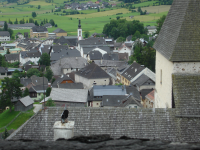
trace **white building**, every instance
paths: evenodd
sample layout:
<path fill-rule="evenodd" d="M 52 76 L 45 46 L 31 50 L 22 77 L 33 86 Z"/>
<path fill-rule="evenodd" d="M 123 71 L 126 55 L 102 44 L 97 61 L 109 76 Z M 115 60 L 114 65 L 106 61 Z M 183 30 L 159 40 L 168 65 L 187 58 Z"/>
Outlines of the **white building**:
<path fill-rule="evenodd" d="M 7 31 L 0 31 L 0 41 L 10 41 L 10 33 Z"/>
<path fill-rule="evenodd" d="M 177 2 L 172 5 L 163 25 L 158 37 L 153 47 L 156 49 L 156 78 L 155 101 L 155 108 L 168 108 L 177 107 L 175 106 L 181 102 L 175 104 L 174 97 L 178 95 L 174 93 L 174 86 L 179 87 L 184 84 L 180 83 L 174 81 L 174 77 L 176 80 L 177 73 L 185 78 L 185 82 L 189 81 L 188 79 L 189 75 L 191 76 L 195 74 L 199 74 L 200 70 L 200 51 L 199 32 L 196 30 L 199 29 L 200 23 L 200 18 L 195 16 L 200 15 L 199 10 L 199 6 L 200 2 L 192 0 L 188 1 L 184 1 L 180 2 Z M 190 97 L 189 101 L 196 96 L 191 93 L 196 91 L 190 91 Z M 183 93 L 187 93 L 191 88 L 188 84 L 188 89 L 184 89 Z"/>

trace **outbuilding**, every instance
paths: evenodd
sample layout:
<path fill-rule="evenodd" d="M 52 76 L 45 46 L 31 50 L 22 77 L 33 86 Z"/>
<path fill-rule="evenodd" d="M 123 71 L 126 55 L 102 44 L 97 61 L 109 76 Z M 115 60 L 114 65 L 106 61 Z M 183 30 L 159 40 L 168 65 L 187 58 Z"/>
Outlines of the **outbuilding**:
<path fill-rule="evenodd" d="M 34 102 L 29 96 L 25 96 L 27 97 L 21 98 L 15 103 L 15 111 L 27 111 L 33 108 L 33 104 Z"/>

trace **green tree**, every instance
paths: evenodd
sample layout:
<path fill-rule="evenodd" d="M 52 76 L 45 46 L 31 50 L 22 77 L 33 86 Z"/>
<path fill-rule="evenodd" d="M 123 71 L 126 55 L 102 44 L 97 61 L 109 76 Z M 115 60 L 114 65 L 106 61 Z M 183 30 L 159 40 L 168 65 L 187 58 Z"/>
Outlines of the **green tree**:
<path fill-rule="evenodd" d="M 29 92 L 28 88 L 25 88 L 23 95 L 23 97 L 29 96 Z"/>
<path fill-rule="evenodd" d="M 13 22 L 9 19 L 8 23 L 11 24 L 13 24 Z"/>
<path fill-rule="evenodd" d="M 18 24 L 18 21 L 16 17 L 16 22 L 15 20 L 14 24 Z"/>
<path fill-rule="evenodd" d="M 42 65 L 50 66 L 50 57 L 47 53 L 43 53 L 39 60 L 39 64 Z"/>
<path fill-rule="evenodd" d="M 53 84 L 56 79 L 54 78 L 52 78 L 52 80 L 51 84 Z"/>
<path fill-rule="evenodd" d="M 10 52 L 8 48 L 6 54 L 10 54 Z"/>
<path fill-rule="evenodd" d="M 28 79 L 29 78 L 33 75 L 35 75 L 39 77 L 40 75 L 41 77 L 41 75 L 39 70 L 35 68 L 32 68 L 28 70 L 26 76 L 27 74 Z"/>
<path fill-rule="evenodd" d="M 8 31 L 8 25 L 6 21 L 4 23 L 4 28 L 3 29 L 4 31 Z"/>
<path fill-rule="evenodd" d="M 36 12 L 32 12 L 32 17 L 35 18 L 37 16 Z"/>
<path fill-rule="evenodd" d="M 84 38 L 88 38 L 90 34 L 90 32 L 89 31 L 85 31 L 84 34 Z"/>
<path fill-rule="evenodd" d="M 46 91 L 46 97 L 50 96 L 51 90 L 51 88 L 49 86 Z"/>
<path fill-rule="evenodd" d="M 2 63 L 3 57 L 0 53 L 0 66 L 2 66 Z"/>
<path fill-rule="evenodd" d="M 120 18 L 120 16 L 117 16 L 116 19 L 119 20 Z"/>
<path fill-rule="evenodd" d="M 117 42 L 124 42 L 125 40 L 125 38 L 123 37 L 118 37 L 116 41 Z"/>
<path fill-rule="evenodd" d="M 46 106 L 55 106 L 54 101 L 50 98 L 49 98 L 46 103 Z"/>
<path fill-rule="evenodd" d="M 40 26 L 39 25 L 37 21 L 36 19 L 34 23 L 36 26 Z"/>
<path fill-rule="evenodd" d="M 34 22 L 33 18 L 29 18 L 29 23 L 34 23 Z"/>
<path fill-rule="evenodd" d="M 2 138 L 5 139 L 9 136 L 9 134 L 7 130 L 7 128 L 5 128 L 5 130 L 2 135 Z"/>
<path fill-rule="evenodd" d="M 38 5 L 38 9 L 42 8 L 40 7 L 42 6 Z"/>
<path fill-rule="evenodd" d="M 50 67 L 48 65 L 46 72 L 44 76 L 48 79 L 49 82 L 52 78 L 53 74 L 53 73 Z"/>
<path fill-rule="evenodd" d="M 13 30 L 10 28 L 9 27 L 7 31 L 10 33 L 10 37 L 13 39 L 14 38 L 13 35 Z"/>
<path fill-rule="evenodd" d="M 13 104 L 11 101 L 14 97 L 17 98 L 22 97 L 22 92 L 20 88 L 20 87 L 24 86 L 20 84 L 20 79 L 15 78 L 11 78 L 5 77 L 2 81 L 2 90 L 1 97 L 0 102 L 1 100 L 0 104 L 4 107 L 8 106 L 10 107 L 10 111 L 12 110 Z"/>
<path fill-rule="evenodd" d="M 55 25 L 55 23 L 53 19 L 52 19 L 48 22 L 53 26 Z"/>
<path fill-rule="evenodd" d="M 165 20 L 166 16 L 167 15 L 163 15 L 160 19 L 158 19 L 156 23 L 157 23 L 157 32 L 155 33 L 159 34 L 160 31 Z"/>

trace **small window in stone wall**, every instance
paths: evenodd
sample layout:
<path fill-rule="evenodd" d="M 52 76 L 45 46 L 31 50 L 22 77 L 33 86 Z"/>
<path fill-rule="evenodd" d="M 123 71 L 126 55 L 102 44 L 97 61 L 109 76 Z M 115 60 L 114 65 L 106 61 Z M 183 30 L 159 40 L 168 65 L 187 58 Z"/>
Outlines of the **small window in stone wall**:
<path fill-rule="evenodd" d="M 160 71 L 160 84 L 162 84 L 162 68 Z"/>
<path fill-rule="evenodd" d="M 98 106 L 98 103 L 97 104 Z"/>

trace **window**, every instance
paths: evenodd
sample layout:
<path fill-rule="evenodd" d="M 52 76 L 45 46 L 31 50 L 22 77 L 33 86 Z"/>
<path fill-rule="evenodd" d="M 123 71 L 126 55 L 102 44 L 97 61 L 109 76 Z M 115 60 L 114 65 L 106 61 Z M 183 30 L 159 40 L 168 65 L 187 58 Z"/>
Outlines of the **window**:
<path fill-rule="evenodd" d="M 137 106 L 134 106 L 134 108 L 137 108 Z"/>
<path fill-rule="evenodd" d="M 97 104 L 98 106 L 98 103 Z"/>
<path fill-rule="evenodd" d="M 5 73 L 1 73 L 1 75 L 5 75 Z"/>
<path fill-rule="evenodd" d="M 160 71 L 160 84 L 162 84 L 162 68 Z"/>

